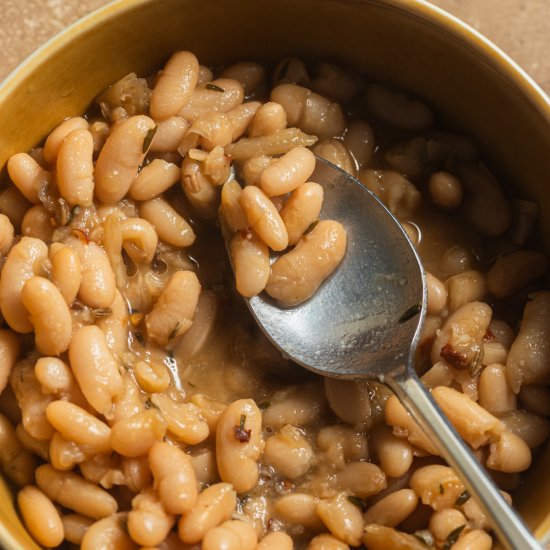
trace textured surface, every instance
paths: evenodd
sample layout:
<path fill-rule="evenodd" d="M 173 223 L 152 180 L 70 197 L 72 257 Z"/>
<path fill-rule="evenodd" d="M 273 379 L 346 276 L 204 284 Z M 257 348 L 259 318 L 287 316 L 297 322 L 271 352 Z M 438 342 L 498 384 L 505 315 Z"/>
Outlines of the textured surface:
<path fill-rule="evenodd" d="M 550 0 L 432 0 L 432 3 L 446 10 L 464 20 L 490 39 L 521 65 L 546 91 L 550 94 L 550 58 L 548 54 L 550 47 Z M 2 17 L 0 19 L 0 79 L 6 76 L 18 63 L 49 38 L 69 24 L 93 10 L 107 4 L 109 0 L 0 0 Z"/>

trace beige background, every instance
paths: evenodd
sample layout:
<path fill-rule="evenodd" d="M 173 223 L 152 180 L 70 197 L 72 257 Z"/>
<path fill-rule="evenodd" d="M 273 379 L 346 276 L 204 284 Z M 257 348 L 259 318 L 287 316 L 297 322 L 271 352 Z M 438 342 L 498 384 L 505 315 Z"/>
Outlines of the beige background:
<path fill-rule="evenodd" d="M 484 34 L 514 59 L 550 94 L 550 0 L 432 0 L 432 3 L 446 10 L 462 19 Z M 0 0 L 0 79 L 4 78 L 19 62 L 49 38 L 69 24 L 93 10 L 107 4 L 109 0 Z"/>

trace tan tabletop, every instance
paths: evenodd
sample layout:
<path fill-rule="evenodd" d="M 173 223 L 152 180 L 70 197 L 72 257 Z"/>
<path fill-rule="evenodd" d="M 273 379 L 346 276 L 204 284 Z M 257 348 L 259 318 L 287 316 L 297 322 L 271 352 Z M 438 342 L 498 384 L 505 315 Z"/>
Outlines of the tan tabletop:
<path fill-rule="evenodd" d="M 432 0 L 432 3 L 446 10 L 464 20 L 490 39 L 516 61 L 550 94 L 550 0 Z M 109 0 L 0 0 L 0 79 L 4 78 L 18 63 L 49 38 L 74 21 L 95 9 L 107 4 Z"/>

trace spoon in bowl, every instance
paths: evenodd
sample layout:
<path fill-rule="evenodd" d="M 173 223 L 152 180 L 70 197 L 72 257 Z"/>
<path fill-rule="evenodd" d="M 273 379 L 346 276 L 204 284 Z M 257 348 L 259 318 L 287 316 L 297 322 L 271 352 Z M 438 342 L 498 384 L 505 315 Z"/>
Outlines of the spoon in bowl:
<path fill-rule="evenodd" d="M 512 550 L 541 550 L 540 546 L 519 517 L 503 498 L 493 482 L 443 414 L 415 372 L 414 357 L 426 314 L 427 289 L 424 270 L 417 253 L 397 220 L 378 198 L 351 176 L 318 156 L 312 179 L 324 187 L 323 217 L 340 221 L 347 230 L 347 251 L 342 263 L 309 300 L 291 309 L 282 309 L 264 294 L 245 300 L 250 311 L 264 333 L 283 354 L 305 368 L 325 376 L 353 380 L 378 380 L 389 387 L 430 438 L 442 456 L 461 478 L 471 495 L 475 495 L 503 545 Z"/>

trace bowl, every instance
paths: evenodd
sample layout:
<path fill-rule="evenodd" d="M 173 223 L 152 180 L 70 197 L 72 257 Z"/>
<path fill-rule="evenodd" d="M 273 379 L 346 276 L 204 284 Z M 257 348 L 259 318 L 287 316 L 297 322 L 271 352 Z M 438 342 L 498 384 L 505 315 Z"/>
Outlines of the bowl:
<path fill-rule="evenodd" d="M 479 34 L 446 13 L 422 1 L 400 0 L 244 0 L 230 4 L 222 0 L 117 0 L 73 25 L 28 58 L 0 87 L 0 168 L 5 172 L 6 161 L 13 153 L 30 149 L 67 116 L 81 114 L 101 90 L 131 70 L 144 75 L 162 64 L 175 49 L 190 49 L 205 65 L 244 59 L 275 60 L 290 55 L 344 62 L 394 87 L 410 90 L 435 107 L 439 119 L 446 126 L 475 137 L 491 166 L 496 168 L 501 181 L 521 195 L 540 205 L 540 230 L 546 250 L 550 252 L 550 189 L 545 183 L 550 172 L 550 101 L 522 70 Z M 550 533 L 550 446 L 540 454 L 514 502 L 539 539 Z M 0 545 L 9 549 L 37 548 L 18 520 L 9 487 L 0 479 Z"/>

